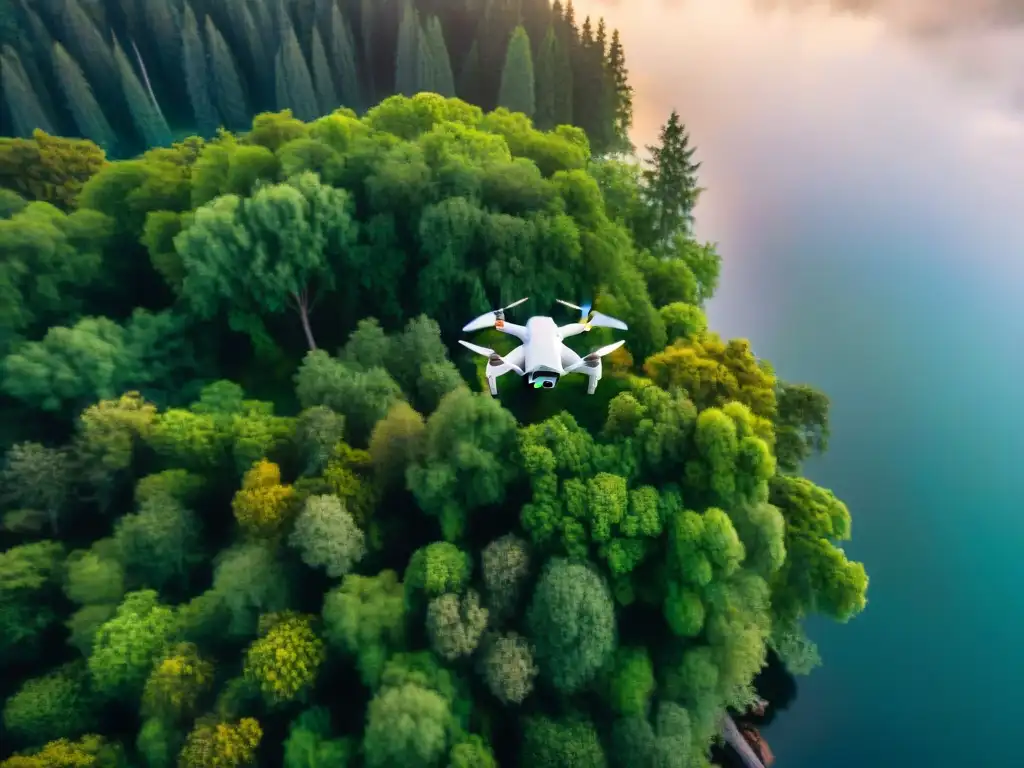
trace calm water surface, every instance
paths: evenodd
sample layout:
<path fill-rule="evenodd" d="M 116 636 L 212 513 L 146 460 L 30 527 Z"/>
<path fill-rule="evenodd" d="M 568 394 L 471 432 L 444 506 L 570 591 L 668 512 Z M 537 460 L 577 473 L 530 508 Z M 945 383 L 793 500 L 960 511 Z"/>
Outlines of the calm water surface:
<path fill-rule="evenodd" d="M 953 33 L 939 42 L 916 40 L 886 14 L 858 19 L 834 16 L 820 8 L 764 16 L 742 0 L 600 2 L 576 0 L 578 16 L 603 13 L 623 34 L 637 96 L 637 144 L 649 143 L 672 107 L 679 109 L 699 149 L 706 195 L 698 211 L 698 235 L 718 242 L 725 261 L 722 287 L 710 310 L 714 325 L 728 335 L 749 337 L 786 379 L 813 382 L 834 399 L 831 452 L 808 471 L 848 502 L 855 519 L 850 554 L 865 563 L 871 578 L 868 611 L 846 626 L 812 622 L 826 665 L 801 682 L 797 699 L 766 733 L 781 768 L 861 768 L 914 765 L 948 768 L 1024 765 L 1011 734 L 1019 732 L 1024 660 L 1024 319 L 1024 117 L 1013 109 L 1013 79 L 1024 67 L 1006 69 L 1012 51 L 1024 53 L 1024 35 L 1012 28 Z"/>

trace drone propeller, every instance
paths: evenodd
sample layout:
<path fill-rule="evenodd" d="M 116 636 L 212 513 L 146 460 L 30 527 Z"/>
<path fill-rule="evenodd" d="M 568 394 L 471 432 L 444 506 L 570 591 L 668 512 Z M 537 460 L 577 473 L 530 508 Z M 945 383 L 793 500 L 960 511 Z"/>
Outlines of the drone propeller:
<path fill-rule="evenodd" d="M 569 373 L 574 372 L 584 367 L 595 367 L 599 364 L 600 359 L 621 347 L 625 342 L 623 339 L 600 348 L 589 354 L 573 365 L 565 369 L 565 373 Z"/>
<path fill-rule="evenodd" d="M 464 340 L 459 340 L 460 344 L 476 353 L 489 358 L 489 365 L 495 366 L 504 365 L 521 377 L 525 372 L 517 366 L 507 361 L 506 359 L 499 355 L 492 349 L 470 343 Z"/>
<path fill-rule="evenodd" d="M 593 327 L 606 327 L 621 330 L 628 330 L 628 326 L 622 321 L 599 312 L 594 311 L 588 321 L 587 317 L 590 315 L 592 306 L 588 301 L 582 307 L 560 299 L 556 299 L 557 302 L 567 307 L 579 310 L 581 313 L 580 323 Z"/>
<path fill-rule="evenodd" d="M 485 313 L 471 321 L 467 325 L 462 328 L 463 332 L 468 332 L 480 330 L 487 328 L 494 327 L 497 321 L 503 318 L 504 312 L 527 301 L 529 296 L 516 301 L 502 308 Z"/>

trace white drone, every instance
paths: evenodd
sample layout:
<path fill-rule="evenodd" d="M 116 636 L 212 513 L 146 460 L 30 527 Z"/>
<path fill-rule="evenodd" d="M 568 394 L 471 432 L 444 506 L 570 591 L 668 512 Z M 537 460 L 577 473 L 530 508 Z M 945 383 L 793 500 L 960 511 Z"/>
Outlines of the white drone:
<path fill-rule="evenodd" d="M 503 357 L 491 349 L 460 340 L 461 345 L 489 359 L 485 374 L 492 395 L 497 395 L 496 378 L 512 370 L 519 376 L 528 375 L 528 382 L 535 388 L 554 388 L 561 375 L 578 372 L 589 376 L 588 394 L 593 394 L 602 375 L 601 358 L 622 346 L 625 342 L 621 340 L 598 349 L 582 358 L 562 342 L 564 338 L 588 331 L 593 327 L 607 327 L 626 331 L 629 327 L 621 321 L 598 312 L 590 313 L 590 304 L 581 307 L 558 299 L 559 304 L 581 311 L 581 320 L 559 327 L 550 316 L 532 316 L 524 326 L 505 322 L 504 312 L 527 301 L 523 298 L 503 308 L 483 314 L 466 325 L 462 330 L 468 332 L 494 328 L 519 339 L 523 343 Z"/>

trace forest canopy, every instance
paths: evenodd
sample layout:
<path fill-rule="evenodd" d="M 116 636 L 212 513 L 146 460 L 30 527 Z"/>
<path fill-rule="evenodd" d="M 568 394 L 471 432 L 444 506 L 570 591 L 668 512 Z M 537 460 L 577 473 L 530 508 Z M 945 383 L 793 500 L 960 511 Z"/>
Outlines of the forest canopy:
<path fill-rule="evenodd" d="M 307 122 L 286 111 L 258 114 L 247 131 L 191 138 L 122 161 L 93 163 L 95 144 L 36 134 L 35 187 L 6 192 L 0 219 L 0 363 L 1 421 L 0 642 L 3 766 L 347 766 L 420 768 L 509 765 L 708 767 L 723 713 L 747 708 L 769 653 L 795 672 L 810 670 L 816 654 L 801 625 L 811 613 L 846 622 L 864 608 L 868 576 L 840 547 L 852 532 L 844 502 L 799 474 L 803 459 L 826 448 L 828 400 L 811 387 L 784 382 L 742 339 L 722 339 L 709 329 L 702 308 L 717 286 L 719 255 L 690 232 L 697 168 L 677 114 L 667 122 L 648 166 L 596 156 L 586 132 L 570 125 L 539 131 L 525 114 L 420 92 L 387 98 L 360 116 L 345 107 Z M 481 390 L 482 363 L 455 344 L 465 320 L 524 295 L 534 313 L 546 313 L 556 298 L 586 300 L 629 323 L 626 353 L 610 358 L 595 396 L 568 376 L 551 392 L 536 393 L 506 376 L 497 400 Z M 596 328 L 579 349 L 609 340 Z M 509 339 L 478 336 L 502 352 Z"/>

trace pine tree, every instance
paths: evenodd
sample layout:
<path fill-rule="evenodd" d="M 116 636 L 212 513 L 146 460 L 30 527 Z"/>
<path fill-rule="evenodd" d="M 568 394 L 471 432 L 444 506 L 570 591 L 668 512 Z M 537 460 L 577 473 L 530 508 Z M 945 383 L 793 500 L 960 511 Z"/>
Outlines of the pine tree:
<path fill-rule="evenodd" d="M 282 40 L 280 52 L 280 75 L 278 83 L 277 101 L 279 109 L 290 108 L 297 119 L 305 121 L 312 121 L 321 115 L 311 74 L 298 41 L 295 30 L 286 17 L 282 22 Z M 281 90 L 282 80 L 285 87 Z"/>
<path fill-rule="evenodd" d="M 460 68 L 456 91 L 459 98 L 469 103 L 480 105 L 482 101 L 482 83 L 480 75 L 480 60 L 478 43 L 474 40 Z"/>
<path fill-rule="evenodd" d="M 312 76 L 320 113 L 326 115 L 338 107 L 339 101 L 332 78 L 326 52 L 318 28 L 314 27 L 312 32 L 311 43 L 311 62 Z"/>
<path fill-rule="evenodd" d="M 486 0 L 484 11 L 476 38 L 480 60 L 479 72 L 481 99 L 478 103 L 486 110 L 492 108 L 499 103 L 502 73 L 504 64 L 507 59 L 507 52 L 513 32 L 520 22 L 520 0 Z"/>
<path fill-rule="evenodd" d="M 677 232 L 690 232 L 693 221 L 692 213 L 702 190 L 698 186 L 696 174 L 701 165 L 692 161 L 695 149 L 689 146 L 689 137 L 677 111 L 673 110 L 668 120 L 659 133 L 659 145 L 646 147 L 650 155 L 649 167 L 643 172 L 646 197 L 654 212 L 655 234 L 659 242 L 665 243 Z"/>
<path fill-rule="evenodd" d="M 395 64 L 395 93 L 411 96 L 415 95 L 418 89 L 419 51 L 421 33 L 418 13 L 410 0 L 404 2 L 399 30 Z"/>
<path fill-rule="evenodd" d="M 625 56 L 618 30 L 614 30 L 609 49 L 607 63 L 607 69 L 611 83 L 614 106 L 613 128 L 615 135 L 616 148 L 623 151 L 632 151 L 633 147 L 629 134 L 633 119 L 633 90 L 628 81 L 628 71 L 625 65 Z"/>
<path fill-rule="evenodd" d="M 182 20 L 178 4 L 170 2 L 156 2 L 150 0 L 142 4 L 142 14 L 151 38 L 155 43 L 158 51 L 160 64 L 166 74 L 181 72 L 182 62 L 181 36 Z"/>
<path fill-rule="evenodd" d="M 331 19 L 330 49 L 332 65 L 340 95 L 340 103 L 359 112 L 368 107 L 357 63 L 355 43 L 351 27 L 336 4 L 332 4 Z"/>
<path fill-rule="evenodd" d="M 172 139 L 171 130 L 157 104 L 152 100 L 134 71 L 128 58 L 115 38 L 113 42 L 113 52 L 126 102 L 137 132 L 147 148 L 161 146 L 170 146 Z"/>
<path fill-rule="evenodd" d="M 363 69 L 367 77 L 367 92 L 371 99 L 375 99 L 377 91 L 375 59 L 376 52 L 374 43 L 375 21 L 376 0 L 360 0 L 360 35 L 363 53 Z"/>
<path fill-rule="evenodd" d="M 63 46 L 55 42 L 53 51 L 55 70 L 64 93 L 68 101 L 69 108 L 82 135 L 100 146 L 109 154 L 113 154 L 117 142 L 115 133 L 94 96 L 90 84 L 82 70 Z"/>
<path fill-rule="evenodd" d="M 534 119 L 536 126 L 542 130 L 550 130 L 556 126 L 555 110 L 556 90 L 558 78 L 556 63 L 558 55 L 557 47 L 559 43 L 554 31 L 553 26 L 549 26 L 539 50 L 536 65 L 535 77 L 536 113 Z"/>
<path fill-rule="evenodd" d="M 220 118 L 211 95 L 209 70 L 207 60 L 207 52 L 199 32 L 198 23 L 190 5 L 186 3 L 184 9 L 182 38 L 185 79 L 187 89 L 196 120 L 197 131 L 203 138 L 210 138 L 216 133 L 221 123 Z"/>
<path fill-rule="evenodd" d="M 536 110 L 535 82 L 530 40 L 524 27 L 520 25 L 515 28 L 507 50 L 505 63 L 502 73 L 498 102 L 499 106 L 505 107 L 514 112 L 521 112 L 532 118 Z"/>
<path fill-rule="evenodd" d="M 22 69 L 25 73 L 39 103 L 48 117 L 55 117 L 59 115 L 56 109 L 56 104 L 52 98 L 50 85 L 57 84 L 51 61 L 52 57 L 46 56 L 41 57 L 42 67 L 36 66 L 36 52 L 52 52 L 54 40 L 39 15 L 24 1 L 19 8 L 26 19 L 31 35 L 31 42 L 24 40 L 26 56 L 20 60 Z"/>
<path fill-rule="evenodd" d="M 10 111 L 16 135 L 22 138 L 31 138 L 34 130 L 38 128 L 50 134 L 57 134 L 51 121 L 37 98 L 17 53 L 11 46 L 5 45 L 0 53 L 0 83 L 5 101 Z"/>
<path fill-rule="evenodd" d="M 246 0 L 230 0 L 230 16 L 236 43 L 242 50 L 245 64 L 240 67 L 249 74 L 248 91 L 252 108 L 264 104 L 271 106 L 272 99 L 268 100 L 265 96 L 273 87 L 272 68 L 268 66 L 269 54 L 262 34 Z"/>
<path fill-rule="evenodd" d="M 431 91 L 446 97 L 454 97 L 456 93 L 450 58 L 440 19 L 432 15 L 427 21 L 421 41 L 421 48 L 429 52 L 425 58 L 421 53 L 421 60 L 426 59 L 430 64 L 430 78 L 429 87 L 421 83 L 421 89 Z"/>
<path fill-rule="evenodd" d="M 251 125 L 251 114 L 236 63 L 227 42 L 215 25 L 212 18 L 207 16 L 205 23 L 206 44 L 209 56 L 212 90 L 219 113 L 223 116 L 226 127 L 232 130 L 243 130 Z"/>
<path fill-rule="evenodd" d="M 109 108 L 117 109 L 120 105 L 120 93 L 118 76 L 111 49 L 107 41 L 97 28 L 93 19 L 83 8 L 77 0 L 64 0 L 61 16 L 61 25 L 64 33 L 63 37 L 67 47 L 65 51 L 73 55 L 73 60 L 81 63 L 82 73 L 87 73 L 89 82 L 96 83 L 99 99 Z"/>

